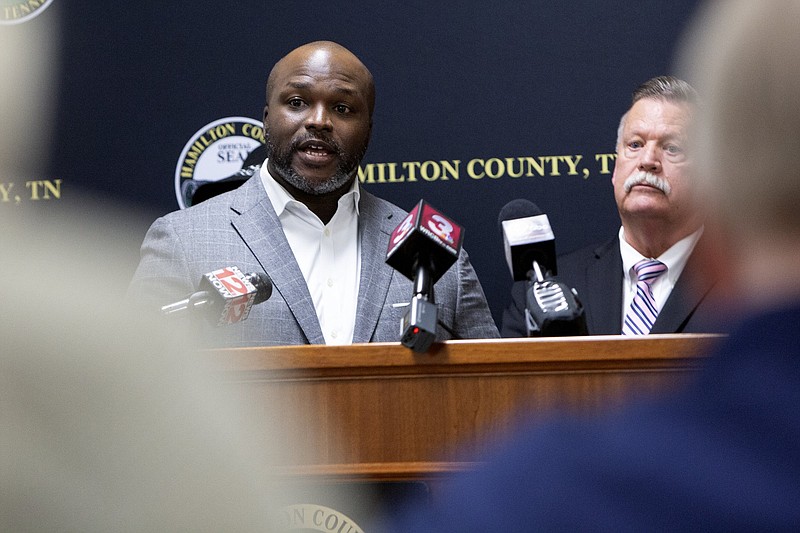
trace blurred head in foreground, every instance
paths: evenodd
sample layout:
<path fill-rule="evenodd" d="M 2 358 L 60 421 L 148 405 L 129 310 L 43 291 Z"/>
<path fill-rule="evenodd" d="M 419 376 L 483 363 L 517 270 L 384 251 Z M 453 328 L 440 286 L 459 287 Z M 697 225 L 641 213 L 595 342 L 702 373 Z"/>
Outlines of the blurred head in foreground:
<path fill-rule="evenodd" d="M 800 299 L 800 139 L 800 54 L 800 33 L 796 30 L 800 17 L 800 3 L 795 0 L 774 0 L 754 2 L 738 0 L 708 3 L 692 27 L 681 58 L 682 66 L 701 94 L 708 95 L 697 122 L 697 145 L 698 185 L 702 203 L 708 211 L 718 246 L 708 254 L 707 265 L 726 281 L 731 296 L 745 309 L 769 307 Z"/>
<path fill-rule="evenodd" d="M 796 531 L 800 525 L 800 415 L 797 410 L 800 399 L 800 230 L 800 82 L 800 0 L 725 0 L 707 4 L 692 26 L 680 60 L 686 76 L 703 96 L 695 122 L 698 204 L 706 209 L 710 248 L 703 248 L 705 267 L 724 281 L 729 305 L 717 309 L 729 315 L 729 334 L 684 387 L 656 399 L 637 398 L 625 409 L 602 418 L 579 419 L 562 416 L 523 430 L 474 471 L 454 479 L 429 508 L 412 509 L 392 523 L 388 531 L 466 532 L 491 531 Z"/>
<path fill-rule="evenodd" d="M 148 315 L 126 307 L 119 297 L 127 283 L 128 269 L 121 260 L 139 241 L 123 229 L 126 213 L 101 209 L 99 203 L 90 215 L 75 208 L 72 217 L 10 204 L 0 205 L 4 281 L 0 286 L 0 531 L 269 531 L 274 492 L 272 465 L 279 461 L 275 450 L 254 447 L 268 441 L 269 419 L 262 412 L 256 421 L 236 398 L 235 391 L 224 388 L 219 374 L 202 353 L 191 350 L 191 342 L 165 330 L 165 322 L 147 322 Z M 52 108 L 53 32 L 41 19 L 0 31 L 0 178 L 7 183 L 34 170 L 30 147 L 47 151 L 47 110 Z"/>

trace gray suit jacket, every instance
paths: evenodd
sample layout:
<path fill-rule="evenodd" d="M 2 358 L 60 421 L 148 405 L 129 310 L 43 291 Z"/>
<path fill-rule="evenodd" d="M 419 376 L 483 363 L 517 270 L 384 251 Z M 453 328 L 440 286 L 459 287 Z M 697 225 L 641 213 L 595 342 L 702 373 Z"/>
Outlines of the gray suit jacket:
<path fill-rule="evenodd" d="M 279 220 L 257 175 L 237 189 L 184 210 L 171 213 L 154 221 L 141 246 L 141 260 L 129 288 L 129 298 L 146 303 L 153 309 L 184 298 L 195 290 L 203 274 L 228 266 L 237 266 L 244 272 L 265 272 L 272 279 L 273 291 L 269 300 L 253 307 L 247 320 L 230 326 L 203 329 L 214 345 L 235 346 L 324 344 L 324 339 L 308 288 L 286 238 Z M 384 263 L 390 235 L 406 214 L 403 210 L 369 193 L 362 188 L 359 206 L 358 234 L 361 241 L 361 272 L 353 342 L 391 342 L 399 340 L 401 319 L 407 308 L 392 305 L 409 302 L 412 292 L 412 282 Z M 464 250 L 457 261 L 434 286 L 440 320 L 459 338 L 491 338 L 499 336 L 480 284 Z M 452 337 L 440 326 L 437 331 L 437 340 L 446 340 Z"/>
<path fill-rule="evenodd" d="M 558 258 L 558 279 L 577 291 L 579 297 L 585 308 L 588 332 L 592 335 L 617 335 L 621 333 L 622 323 L 622 306 L 623 270 L 618 235 L 600 246 L 592 245 Z M 699 281 L 692 282 L 682 273 L 654 323 L 651 333 L 706 333 L 720 331 L 716 322 L 720 311 L 714 308 L 713 283 L 704 280 L 702 285 Z M 512 301 L 504 311 L 502 322 L 502 336 L 507 337 L 522 337 L 526 335 L 524 316 L 526 301 L 527 282 L 516 282 L 512 288 Z M 691 255 L 683 272 L 689 272 L 696 267 Z"/>

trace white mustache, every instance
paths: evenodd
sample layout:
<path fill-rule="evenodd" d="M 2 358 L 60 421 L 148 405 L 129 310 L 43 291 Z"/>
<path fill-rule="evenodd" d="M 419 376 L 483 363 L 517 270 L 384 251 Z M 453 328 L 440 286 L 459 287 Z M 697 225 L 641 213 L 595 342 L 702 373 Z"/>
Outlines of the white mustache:
<path fill-rule="evenodd" d="M 666 195 L 670 195 L 671 192 L 671 188 L 668 182 L 661 178 L 651 173 L 642 171 L 638 171 L 630 176 L 624 183 L 624 189 L 627 194 L 634 186 L 644 184 L 654 187 L 662 191 Z"/>

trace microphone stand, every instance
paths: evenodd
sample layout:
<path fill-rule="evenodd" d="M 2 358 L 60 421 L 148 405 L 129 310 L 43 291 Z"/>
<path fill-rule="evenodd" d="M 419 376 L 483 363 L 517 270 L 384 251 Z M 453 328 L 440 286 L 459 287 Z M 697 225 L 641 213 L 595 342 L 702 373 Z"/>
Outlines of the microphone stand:
<path fill-rule="evenodd" d="M 425 266 L 423 261 L 418 261 L 415 267 L 415 273 L 413 289 L 413 293 L 408 310 L 402 320 L 402 330 L 401 343 L 416 352 L 425 352 L 435 340 L 438 310 L 434 301 L 430 269 Z"/>

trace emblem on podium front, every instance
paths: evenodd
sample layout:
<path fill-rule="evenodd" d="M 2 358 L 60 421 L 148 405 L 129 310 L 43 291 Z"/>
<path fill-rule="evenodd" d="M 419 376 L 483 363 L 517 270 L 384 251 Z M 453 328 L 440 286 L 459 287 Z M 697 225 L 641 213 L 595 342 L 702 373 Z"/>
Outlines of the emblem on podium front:
<path fill-rule="evenodd" d="M 309 533 L 313 532 L 336 533 L 364 533 L 363 529 L 348 516 L 332 508 L 315 504 L 305 503 L 290 505 L 284 508 L 283 525 L 286 532 L 304 532 Z"/>

